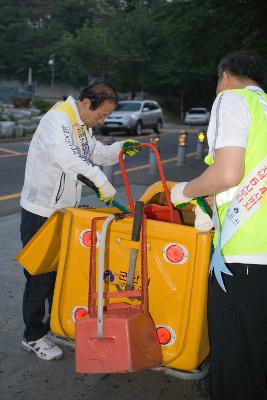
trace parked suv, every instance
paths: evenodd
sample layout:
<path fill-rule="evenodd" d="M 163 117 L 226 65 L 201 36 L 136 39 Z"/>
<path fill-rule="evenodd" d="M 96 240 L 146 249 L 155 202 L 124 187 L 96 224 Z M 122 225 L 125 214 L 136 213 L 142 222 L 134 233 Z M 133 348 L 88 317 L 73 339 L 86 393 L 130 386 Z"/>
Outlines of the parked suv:
<path fill-rule="evenodd" d="M 206 108 L 202 108 L 198 107 L 199 108 L 192 108 L 186 113 L 184 122 L 187 124 L 209 124 L 210 114 Z"/>
<path fill-rule="evenodd" d="M 137 101 L 133 100 L 119 101 L 117 106 L 114 112 L 109 116 L 105 120 L 101 130 L 104 135 L 108 135 L 110 131 L 125 131 L 131 133 L 135 133 L 141 136 L 143 128 L 152 128 L 155 132 L 160 133 L 163 125 L 163 114 L 162 110 L 159 105 L 156 101 L 148 100 Z"/>

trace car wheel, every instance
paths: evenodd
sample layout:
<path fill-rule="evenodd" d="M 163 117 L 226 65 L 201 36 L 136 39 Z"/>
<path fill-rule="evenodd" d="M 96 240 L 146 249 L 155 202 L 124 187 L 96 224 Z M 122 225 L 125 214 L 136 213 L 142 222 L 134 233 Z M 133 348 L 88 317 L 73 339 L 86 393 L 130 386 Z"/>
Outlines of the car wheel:
<path fill-rule="evenodd" d="M 136 125 L 134 130 L 135 134 L 140 135 L 142 135 L 142 122 L 140 121 L 138 121 Z"/>
<path fill-rule="evenodd" d="M 162 120 L 159 119 L 157 122 L 155 127 L 153 128 L 156 133 L 160 134 L 163 126 Z"/>

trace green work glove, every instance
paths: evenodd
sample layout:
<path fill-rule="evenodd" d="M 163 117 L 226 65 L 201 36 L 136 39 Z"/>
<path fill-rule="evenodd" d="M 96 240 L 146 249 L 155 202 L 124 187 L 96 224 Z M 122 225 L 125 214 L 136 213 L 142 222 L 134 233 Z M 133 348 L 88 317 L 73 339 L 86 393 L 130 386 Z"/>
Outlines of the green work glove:
<path fill-rule="evenodd" d="M 203 230 L 210 230 L 213 226 L 213 222 L 210 216 L 210 212 L 207 204 L 204 199 L 200 197 L 196 198 L 190 198 L 185 196 L 183 192 L 185 186 L 186 186 L 187 182 L 182 182 L 177 184 L 172 188 L 171 193 L 171 200 L 173 204 L 176 209 L 181 209 L 187 204 L 192 204 L 196 207 L 194 209 L 196 217 L 194 225 L 196 229 Z"/>
<path fill-rule="evenodd" d="M 209 215 L 210 215 L 210 210 L 208 206 L 206 201 L 201 197 L 199 197 L 195 199 L 197 204 L 201 209 L 203 212 Z"/>
<path fill-rule="evenodd" d="M 124 154 L 129 156 L 133 156 L 137 153 L 142 149 L 140 146 L 140 142 L 136 140 L 130 139 L 125 141 L 124 141 L 122 145 L 122 149 Z"/>

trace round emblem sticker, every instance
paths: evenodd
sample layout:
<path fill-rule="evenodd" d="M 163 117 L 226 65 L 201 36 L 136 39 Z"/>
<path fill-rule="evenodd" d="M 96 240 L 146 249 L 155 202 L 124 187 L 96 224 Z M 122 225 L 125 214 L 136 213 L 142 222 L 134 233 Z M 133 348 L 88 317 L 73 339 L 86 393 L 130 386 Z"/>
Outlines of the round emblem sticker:
<path fill-rule="evenodd" d="M 90 248 L 91 244 L 91 236 L 92 234 L 91 229 L 87 229 L 83 231 L 80 234 L 79 240 L 83 247 Z M 96 234 L 96 238 L 97 240 L 96 247 L 99 247 L 100 235 L 97 231 Z"/>
<path fill-rule="evenodd" d="M 72 311 L 72 319 L 74 323 L 88 313 L 88 307 L 84 306 L 75 306 Z"/>
<path fill-rule="evenodd" d="M 166 325 L 162 325 L 158 324 L 157 326 L 156 324 L 156 330 L 161 346 L 172 346 L 176 339 L 176 335 L 174 330 L 170 327 Z"/>
<path fill-rule="evenodd" d="M 178 243 L 168 243 L 163 249 L 163 256 L 166 261 L 173 264 L 184 264 L 188 259 L 188 252 L 185 246 L 182 245 Z"/>

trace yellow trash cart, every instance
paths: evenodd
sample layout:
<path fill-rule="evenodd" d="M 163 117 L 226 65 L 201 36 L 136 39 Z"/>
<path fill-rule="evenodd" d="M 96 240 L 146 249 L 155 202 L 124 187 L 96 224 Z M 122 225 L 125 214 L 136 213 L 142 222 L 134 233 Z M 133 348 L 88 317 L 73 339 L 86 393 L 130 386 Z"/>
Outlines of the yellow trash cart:
<path fill-rule="evenodd" d="M 145 205 L 147 242 L 147 258 L 149 310 L 157 331 L 163 354 L 161 369 L 170 374 L 186 379 L 199 379 L 207 374 L 207 367 L 201 368 L 209 353 L 206 309 L 210 251 L 213 233 L 209 231 L 200 231 L 194 228 L 194 215 L 191 205 L 187 205 L 182 211 L 170 210 L 169 192 L 174 182 L 166 182 L 158 156 L 158 162 L 162 180 L 149 187 L 141 198 Z M 32 274 L 38 274 L 57 269 L 57 275 L 51 317 L 51 328 L 55 335 L 75 343 L 75 321 L 87 312 L 92 229 L 92 220 L 97 217 L 105 217 L 118 212 L 113 208 L 67 208 L 53 214 L 16 258 Z M 130 252 L 133 245 L 131 241 L 132 217 L 115 221 L 107 234 L 105 253 L 104 290 L 114 292 L 125 290 Z M 134 290 L 140 290 L 141 258 L 138 252 L 134 280 Z M 96 251 L 97 253 L 103 221 L 99 220 L 96 227 Z M 129 189 L 129 184 L 124 172 L 124 179 L 128 192 L 130 208 L 134 211 L 134 204 Z M 121 301 L 131 304 L 138 304 L 139 299 L 122 297 Z M 110 302 L 116 301 L 110 298 Z"/>

